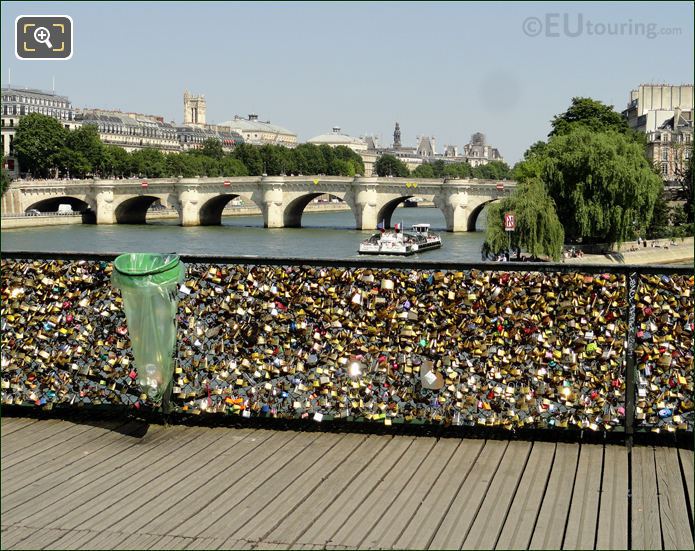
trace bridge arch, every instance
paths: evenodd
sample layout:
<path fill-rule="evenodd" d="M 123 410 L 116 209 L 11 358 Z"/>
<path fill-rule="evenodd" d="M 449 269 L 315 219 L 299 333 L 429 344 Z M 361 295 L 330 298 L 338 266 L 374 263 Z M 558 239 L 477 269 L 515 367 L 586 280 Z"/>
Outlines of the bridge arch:
<path fill-rule="evenodd" d="M 146 220 L 147 212 L 151 205 L 158 201 L 162 201 L 160 197 L 152 195 L 139 195 L 125 200 L 118 204 L 114 212 L 115 218 L 115 222 L 119 224 L 145 224 Z"/>
<path fill-rule="evenodd" d="M 74 212 L 83 212 L 88 210 L 92 207 L 85 201 L 71 196 L 63 196 L 59 197 L 51 197 L 37 201 L 29 205 L 24 211 L 37 210 L 41 212 L 57 212 L 61 204 L 69 204 Z"/>
<path fill-rule="evenodd" d="M 256 207 L 256 203 L 246 194 L 229 193 L 215 196 L 209 199 L 202 204 L 199 210 L 199 221 L 200 225 L 221 225 L 222 221 L 222 214 L 224 209 L 228 203 L 236 198 L 242 198 L 247 201 L 252 201 Z"/>
<path fill-rule="evenodd" d="M 475 232 L 477 220 L 480 215 L 485 207 L 494 202 L 499 201 L 499 199 L 493 199 L 486 201 L 482 202 L 475 206 L 471 209 L 467 219 L 466 226 L 468 232 Z"/>
<path fill-rule="evenodd" d="M 286 206 L 283 213 L 283 219 L 284 227 L 301 227 L 301 220 L 305 209 L 313 199 L 323 195 L 327 195 L 332 198 L 338 198 L 349 206 L 354 217 L 355 215 L 355 210 L 354 206 L 346 197 L 342 197 L 338 194 L 334 194 L 324 191 L 319 192 L 313 192 L 297 197 L 289 202 Z"/>

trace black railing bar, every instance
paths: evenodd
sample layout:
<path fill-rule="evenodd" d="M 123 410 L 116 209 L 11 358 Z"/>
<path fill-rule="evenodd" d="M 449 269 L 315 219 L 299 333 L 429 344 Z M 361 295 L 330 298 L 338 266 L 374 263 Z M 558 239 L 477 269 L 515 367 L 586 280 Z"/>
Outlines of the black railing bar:
<path fill-rule="evenodd" d="M 275 257 L 204 255 L 181 254 L 181 261 L 188 263 L 231 264 L 250 265 L 335 267 L 358 268 L 395 268 L 429 270 L 476 270 L 502 272 L 551 272 L 574 273 L 604 273 L 627 274 L 634 272 L 641 274 L 656 275 L 674 274 L 693 275 L 693 266 L 665 265 L 597 264 L 593 263 L 581 264 L 573 264 L 538 262 L 485 262 L 423 261 L 413 262 L 406 260 L 389 260 L 368 258 L 360 259 L 337 259 L 289 257 L 285 258 Z M 112 261 L 123 252 L 65 252 L 1 251 L 0 256 L 4 259 L 52 260 L 73 260 Z"/>

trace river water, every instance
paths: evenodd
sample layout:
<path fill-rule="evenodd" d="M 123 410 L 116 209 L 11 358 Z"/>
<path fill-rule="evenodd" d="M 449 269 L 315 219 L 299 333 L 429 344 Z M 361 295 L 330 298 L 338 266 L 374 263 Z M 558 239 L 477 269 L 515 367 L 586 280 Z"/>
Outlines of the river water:
<path fill-rule="evenodd" d="M 354 229 L 354 216 L 350 211 L 320 213 L 308 212 L 303 215 L 301 228 L 264 229 L 262 216 L 224 216 L 221 226 L 180 227 L 175 220 L 152 221 L 146 225 L 70 225 L 3 230 L 1 251 L 79 252 L 174 252 L 182 254 L 229 255 L 273 257 L 296 257 L 334 259 L 353 259 L 361 257 L 357 252 L 360 241 L 370 236 L 374 231 L 359 231 Z M 430 223 L 433 231 L 441 234 L 443 243 L 442 248 L 411 256 L 409 260 L 477 262 L 481 259 L 480 251 L 484 238 L 484 231 L 456 233 L 446 232 L 443 214 L 437 208 L 398 208 L 392 218 L 392 223 L 401 222 L 406 229 L 416 223 Z M 485 211 L 478 217 L 478 228 L 485 227 Z"/>

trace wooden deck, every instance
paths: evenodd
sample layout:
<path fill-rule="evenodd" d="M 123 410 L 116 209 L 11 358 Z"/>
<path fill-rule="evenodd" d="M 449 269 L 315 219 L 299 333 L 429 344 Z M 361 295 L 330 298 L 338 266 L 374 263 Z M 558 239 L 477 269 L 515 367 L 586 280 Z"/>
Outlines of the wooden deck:
<path fill-rule="evenodd" d="M 111 422 L 77 423 L 69 421 L 3 418 L 1 437 L 1 549 L 587 549 L 693 549 L 693 452 L 670 448 L 634 447 L 630 475 L 628 451 L 623 446 L 441 438 L 147 425 Z"/>

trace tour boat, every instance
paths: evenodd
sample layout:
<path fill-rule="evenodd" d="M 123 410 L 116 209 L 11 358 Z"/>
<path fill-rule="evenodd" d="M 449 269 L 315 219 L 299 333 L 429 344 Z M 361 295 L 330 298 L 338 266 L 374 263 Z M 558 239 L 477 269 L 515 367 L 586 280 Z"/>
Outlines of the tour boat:
<path fill-rule="evenodd" d="M 414 224 L 410 232 L 401 231 L 401 224 L 396 224 L 393 232 L 388 232 L 384 230 L 383 225 L 380 224 L 381 232 L 372 236 L 368 239 L 361 242 L 359 249 L 359 254 L 392 255 L 396 255 L 407 256 L 415 253 L 437 248 L 441 247 L 441 240 L 440 235 L 430 232 L 430 224 Z"/>

